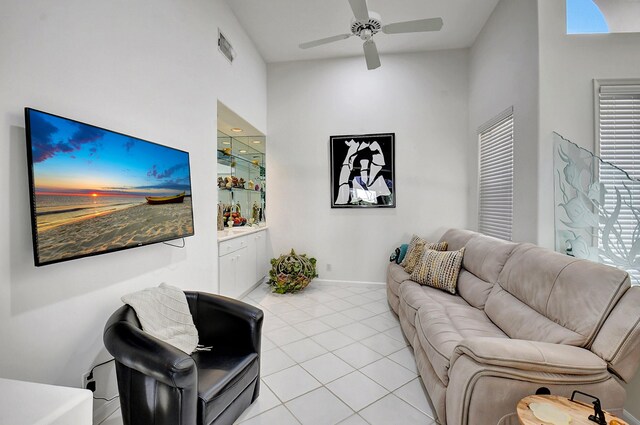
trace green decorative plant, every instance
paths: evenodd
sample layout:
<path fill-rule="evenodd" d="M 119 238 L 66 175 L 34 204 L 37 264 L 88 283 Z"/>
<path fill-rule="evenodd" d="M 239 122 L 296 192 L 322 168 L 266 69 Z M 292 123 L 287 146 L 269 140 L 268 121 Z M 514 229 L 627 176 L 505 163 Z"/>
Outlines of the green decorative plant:
<path fill-rule="evenodd" d="M 270 278 L 269 283 L 272 287 L 273 292 L 282 294 L 290 292 L 296 292 L 303 289 L 310 283 L 313 278 L 318 277 L 316 270 L 316 258 L 308 258 L 305 254 L 297 255 L 293 249 L 289 254 L 281 255 L 280 257 L 271 259 L 272 268 L 269 273 Z"/>

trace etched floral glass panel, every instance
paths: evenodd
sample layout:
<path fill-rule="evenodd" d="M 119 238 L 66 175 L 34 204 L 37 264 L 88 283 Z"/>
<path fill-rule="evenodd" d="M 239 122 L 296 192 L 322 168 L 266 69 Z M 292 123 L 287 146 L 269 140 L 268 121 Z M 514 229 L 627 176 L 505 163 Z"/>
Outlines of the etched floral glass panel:
<path fill-rule="evenodd" d="M 633 284 L 640 284 L 640 195 L 640 180 L 631 178 L 624 170 L 602 160 L 591 152 L 554 133 L 555 215 L 555 250 L 579 258 L 583 258 L 608 264 L 626 270 L 630 275 Z M 601 182 L 598 177 L 603 173 L 616 178 L 607 178 L 606 182 Z"/>

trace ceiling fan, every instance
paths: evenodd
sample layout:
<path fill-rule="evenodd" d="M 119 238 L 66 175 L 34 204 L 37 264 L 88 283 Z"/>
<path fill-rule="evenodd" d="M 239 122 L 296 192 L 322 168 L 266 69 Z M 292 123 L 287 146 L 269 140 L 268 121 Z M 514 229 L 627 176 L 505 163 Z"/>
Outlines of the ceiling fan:
<path fill-rule="evenodd" d="M 410 33 L 416 32 L 438 31 L 443 27 L 443 22 L 442 18 L 437 18 L 423 19 L 394 23 L 383 25 L 379 14 L 368 10 L 366 0 L 348 0 L 354 15 L 350 26 L 351 33 L 332 36 L 325 38 L 300 44 L 300 49 L 306 49 L 341 40 L 354 36 L 360 37 L 364 42 L 363 47 L 368 70 L 377 69 L 380 65 L 380 60 L 376 45 L 372 37 L 377 33 L 381 31 L 386 34 Z"/>

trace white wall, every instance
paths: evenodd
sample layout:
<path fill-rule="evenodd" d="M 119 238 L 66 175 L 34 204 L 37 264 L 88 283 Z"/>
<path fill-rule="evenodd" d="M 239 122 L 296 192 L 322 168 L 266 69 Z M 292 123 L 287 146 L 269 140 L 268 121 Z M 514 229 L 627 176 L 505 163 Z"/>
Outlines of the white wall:
<path fill-rule="evenodd" d="M 554 228 L 552 142 L 552 132 L 556 131 L 573 142 L 593 151 L 595 142 L 594 123 L 593 79 L 616 78 L 640 78 L 640 33 L 592 35 L 566 35 L 566 13 L 564 1 L 550 0 L 538 0 L 539 17 L 540 82 L 539 182 L 539 205 L 538 244 L 553 249 Z"/>
<path fill-rule="evenodd" d="M 469 70 L 469 133 L 468 138 L 469 160 L 468 164 L 470 192 L 468 214 L 468 220 L 473 228 L 477 228 L 478 166 L 478 127 L 491 119 L 509 107 L 514 107 L 514 204 L 512 237 L 514 241 L 535 241 L 537 236 L 537 151 L 538 129 L 538 66 L 537 11 L 536 3 L 529 0 L 502 0 L 498 4 L 470 50 Z"/>
<path fill-rule="evenodd" d="M 317 257 L 320 279 L 355 281 L 384 282 L 387 259 L 393 248 L 408 240 L 413 232 L 436 240 L 447 227 L 466 227 L 468 146 L 466 142 L 467 114 L 468 50 L 382 56 L 382 68 L 368 72 L 362 57 L 316 61 L 268 64 L 268 201 L 267 211 L 272 243 L 276 256 L 293 248 Z M 329 140 L 330 135 L 377 133 L 395 132 L 397 207 L 393 209 L 330 209 Z"/>
<path fill-rule="evenodd" d="M 260 128 L 266 128 L 266 66 L 223 0 L 143 0 L 133 1 L 65 0 L 60 2 L 8 0 L 3 2 L 0 36 L 0 188 L 4 200 L 0 205 L 0 362 L 0 376 L 79 387 L 82 374 L 105 357 L 101 333 L 108 316 L 121 304 L 120 295 L 165 281 L 187 289 L 217 291 L 216 195 L 216 101 L 218 97 Z M 23 109 L 26 105 L 182 149 L 190 152 L 196 235 L 187 239 L 183 250 L 160 244 L 37 268 L 32 256 Z M 216 49 L 218 25 L 233 42 L 239 58 L 231 65 Z"/>
<path fill-rule="evenodd" d="M 577 144 L 593 151 L 595 143 L 594 124 L 593 79 L 616 78 L 640 78 L 640 33 L 593 35 L 566 35 L 566 13 L 563 1 L 551 0 L 538 0 L 540 64 L 540 117 L 538 178 L 539 208 L 538 243 L 552 249 L 554 234 L 553 195 L 552 132 L 556 131 Z M 640 376 L 636 376 L 635 380 L 628 386 L 628 397 L 625 408 L 640 419 Z"/>

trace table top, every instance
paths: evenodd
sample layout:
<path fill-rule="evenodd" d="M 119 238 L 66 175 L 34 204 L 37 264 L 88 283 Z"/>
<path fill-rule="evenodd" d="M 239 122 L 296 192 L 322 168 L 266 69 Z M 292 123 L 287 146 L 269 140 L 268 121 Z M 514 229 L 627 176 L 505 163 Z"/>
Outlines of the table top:
<path fill-rule="evenodd" d="M 595 422 L 588 420 L 588 416 L 594 413 L 593 405 L 584 403 L 577 401 L 571 401 L 565 397 L 550 395 L 531 395 L 521 399 L 517 406 L 517 414 L 522 425 L 538 425 L 545 424 L 535 417 L 529 407 L 530 403 L 544 403 L 551 404 L 571 416 L 571 425 L 595 425 Z M 605 418 L 608 425 L 612 419 L 616 419 L 621 425 L 628 425 L 626 422 L 610 414 L 605 411 Z"/>
<path fill-rule="evenodd" d="M 22 425 L 71 423 L 78 424 L 91 424 L 92 420 L 93 394 L 88 390 L 13 380 L 0 378 L 0 424 Z M 71 416 L 67 413 L 77 409 L 79 413 Z M 80 415 L 85 421 L 75 421 Z M 72 416 L 75 422 L 69 421 Z"/>

